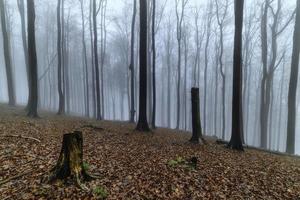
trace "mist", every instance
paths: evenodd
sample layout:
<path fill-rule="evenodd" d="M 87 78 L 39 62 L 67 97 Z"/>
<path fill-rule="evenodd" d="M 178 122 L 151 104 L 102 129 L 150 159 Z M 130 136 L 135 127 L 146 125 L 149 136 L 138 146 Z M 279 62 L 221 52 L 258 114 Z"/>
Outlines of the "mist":
<path fill-rule="evenodd" d="M 182 24 L 181 55 L 178 54 L 176 11 L 175 1 L 164 0 L 157 1 L 155 26 L 156 62 L 156 126 L 192 131 L 191 100 L 190 92 L 192 87 L 200 87 L 200 112 L 203 134 L 229 141 L 231 134 L 231 125 L 233 66 L 234 0 L 209 0 L 205 1 L 189 0 L 185 4 Z M 139 30 L 139 17 L 136 18 L 134 56 L 135 67 L 134 78 L 129 74 L 133 2 L 122 0 L 103 0 L 97 16 L 98 46 L 100 86 L 101 90 L 101 115 L 103 120 L 130 121 L 131 98 L 134 98 L 134 122 L 139 114 Z M 96 118 L 95 87 L 92 48 L 93 36 L 89 22 L 90 16 L 90 1 L 83 0 L 83 16 L 85 28 L 83 31 L 80 1 L 64 0 L 64 6 L 61 11 L 64 15 L 61 20 L 64 29 L 62 35 L 63 54 L 62 63 L 64 76 L 62 85 L 64 93 L 64 114 Z M 266 149 L 285 152 L 287 136 L 288 97 L 293 41 L 293 33 L 295 21 L 293 13 L 296 7 L 296 0 L 290 1 L 272 1 L 268 9 L 267 18 L 267 47 L 266 56 L 268 69 L 274 60 L 270 92 L 270 99 L 266 121 Z M 260 147 L 261 139 L 261 100 L 261 92 L 263 73 L 261 35 L 262 10 L 265 0 L 250 0 L 245 2 L 243 29 L 243 95 L 244 140 L 247 145 Z M 59 108 L 57 38 L 57 0 L 35 0 L 36 21 L 35 25 L 38 71 L 38 109 L 57 112 Z M 16 0 L 5 0 L 6 22 L 11 53 L 13 81 L 15 90 L 16 104 L 25 106 L 28 101 L 28 84 L 22 39 L 21 20 Z M 151 15 L 152 2 L 147 0 L 148 11 L 147 68 L 147 120 L 151 121 L 153 112 L 152 63 Z M 4 58 L 3 35 L 0 35 L 0 102 L 9 103 L 9 96 Z M 295 152 L 300 155 L 300 110 L 297 98 Z M 272 27 L 277 10 L 278 14 L 275 30 L 281 34 L 276 34 L 276 58 L 272 51 Z M 220 21 L 222 21 L 223 47 L 223 54 L 220 59 Z M 84 58 L 82 36 L 84 30 L 86 47 L 86 64 Z M 130 82 L 132 78 L 134 82 L 135 97 L 131 97 Z M 182 80 L 179 90 L 180 106 L 177 105 L 178 80 Z M 180 76 L 177 66 L 178 57 L 181 57 Z M 180 3 L 177 7 L 180 15 L 183 11 Z M 179 124 L 177 123 L 177 113 L 180 108 Z M 222 93 L 224 89 L 225 100 L 222 104 Z M 298 82 L 297 90 L 298 96 L 300 87 Z M 222 70 L 225 81 L 223 86 Z M 225 116 L 224 130 L 222 121 Z"/>

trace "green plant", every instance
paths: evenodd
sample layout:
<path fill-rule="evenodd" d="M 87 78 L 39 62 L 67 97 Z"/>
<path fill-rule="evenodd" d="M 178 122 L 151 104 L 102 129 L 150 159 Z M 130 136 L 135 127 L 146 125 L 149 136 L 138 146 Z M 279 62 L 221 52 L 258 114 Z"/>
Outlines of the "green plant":
<path fill-rule="evenodd" d="M 88 171 L 90 168 L 89 164 L 87 162 L 83 162 L 83 169 L 86 171 Z"/>
<path fill-rule="evenodd" d="M 179 156 L 180 157 L 178 157 L 174 160 L 169 160 L 168 163 L 169 166 L 174 167 L 178 165 L 184 164 L 186 162 L 184 158 L 183 160 L 183 158 Z"/>
<path fill-rule="evenodd" d="M 106 199 L 108 195 L 108 191 L 107 193 L 106 189 L 101 186 L 98 186 L 94 188 L 93 192 L 96 196 L 97 198 L 102 199 Z"/>

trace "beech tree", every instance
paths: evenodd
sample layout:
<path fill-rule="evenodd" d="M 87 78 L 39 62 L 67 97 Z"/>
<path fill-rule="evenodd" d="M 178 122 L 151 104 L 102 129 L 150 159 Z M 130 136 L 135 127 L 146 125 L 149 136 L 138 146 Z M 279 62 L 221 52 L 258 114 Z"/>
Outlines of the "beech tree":
<path fill-rule="evenodd" d="M 286 152 L 291 154 L 295 153 L 295 144 L 296 122 L 296 112 L 297 108 L 296 103 L 297 86 L 298 82 L 299 66 L 300 41 L 300 0 L 297 0 L 296 17 L 294 30 L 293 43 L 292 61 L 291 66 L 291 71 L 289 84 L 288 101 L 288 112 L 287 131 L 287 135 Z"/>
<path fill-rule="evenodd" d="M 34 0 L 27 0 L 27 14 L 28 42 L 28 58 L 30 83 L 31 91 L 30 95 L 31 95 L 29 98 L 31 102 L 29 105 L 28 110 L 28 116 L 33 117 L 38 117 L 37 111 L 38 101 L 38 79 L 37 58 L 36 52 L 35 31 L 35 11 Z"/>
<path fill-rule="evenodd" d="M 239 150 L 243 150 L 242 137 L 243 132 L 242 125 L 242 99 L 241 101 L 242 93 L 242 40 L 243 18 L 243 14 L 244 0 L 235 0 L 234 4 L 235 8 L 234 7 L 235 13 L 235 23 L 234 46 L 233 69 L 233 85 L 232 108 L 232 129 L 231 138 L 228 147 L 234 149 Z"/>
<path fill-rule="evenodd" d="M 139 96 L 140 94 L 139 101 L 139 116 L 138 123 L 136 129 L 140 131 L 150 131 L 147 119 L 147 1 L 145 0 L 140 0 L 140 86 L 139 91 L 140 89 Z"/>
<path fill-rule="evenodd" d="M 129 69 L 131 73 L 130 78 L 130 85 L 131 95 L 130 102 L 131 100 L 130 107 L 130 122 L 134 123 L 135 113 L 136 113 L 135 108 L 135 96 L 134 81 L 135 69 L 134 56 L 134 52 L 135 34 L 135 26 L 137 7 L 136 3 L 137 4 L 136 0 L 133 0 L 133 11 L 131 29 L 131 47 L 130 64 Z"/>
<path fill-rule="evenodd" d="M 178 47 L 177 64 L 177 114 L 176 129 L 179 129 L 180 121 L 180 112 L 181 106 L 180 102 L 181 94 L 180 96 L 181 89 L 180 91 L 181 83 L 181 61 L 182 35 L 182 30 L 184 15 L 186 5 L 188 2 L 188 0 L 175 0 L 176 20 L 177 25 L 176 28 L 177 43 Z"/>
<path fill-rule="evenodd" d="M 13 76 L 12 68 L 11 51 L 9 39 L 9 35 L 7 29 L 6 15 L 5 2 L 4 0 L 0 0 L 0 9 L 1 21 L 1 25 L 3 40 L 3 47 L 4 53 L 5 67 L 6 71 L 7 85 L 9 101 L 9 105 L 14 106 L 16 102 L 15 97 L 15 92 Z"/>

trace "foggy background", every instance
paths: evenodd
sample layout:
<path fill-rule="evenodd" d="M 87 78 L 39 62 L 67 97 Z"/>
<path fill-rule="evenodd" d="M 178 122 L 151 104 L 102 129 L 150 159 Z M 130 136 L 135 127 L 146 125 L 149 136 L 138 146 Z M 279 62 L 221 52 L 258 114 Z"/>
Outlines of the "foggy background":
<path fill-rule="evenodd" d="M 184 29 L 183 33 L 186 45 L 182 44 L 181 89 L 181 116 L 180 129 L 191 130 L 191 122 L 190 87 L 200 85 L 201 118 L 203 128 L 204 92 L 204 59 L 210 4 L 212 4 L 211 17 L 210 37 L 208 47 L 207 96 L 205 134 L 222 138 L 222 107 L 221 98 L 222 84 L 218 61 L 219 49 L 219 30 L 217 21 L 215 0 L 189 0 L 185 12 L 183 25 Z M 103 69 L 104 106 L 104 119 L 129 121 L 129 85 L 130 39 L 132 12 L 132 1 L 124 0 L 107 0 L 107 11 L 105 20 L 106 28 L 106 50 Z M 171 123 L 170 128 L 176 128 L 176 108 L 177 56 L 175 0 L 158 0 L 157 4 L 156 21 L 156 47 L 157 51 L 156 70 L 157 95 L 156 102 L 157 106 L 156 125 L 162 127 L 168 127 L 168 120 L 167 105 L 171 104 Z M 258 146 L 260 138 L 259 118 L 260 96 L 260 86 L 262 75 L 260 29 L 262 0 L 247 0 L 245 4 L 244 21 L 243 60 L 245 61 L 246 52 L 245 48 L 246 32 L 249 28 L 249 58 L 248 63 L 244 63 L 244 76 L 247 69 L 247 80 L 244 85 L 244 92 L 245 100 L 243 104 L 245 140 L 246 144 Z M 39 108 L 46 110 L 57 111 L 58 107 L 56 42 L 57 38 L 56 11 L 57 0 L 36 0 L 36 28 L 37 50 L 39 82 Z M 285 151 L 286 137 L 287 107 L 287 99 L 291 60 L 294 21 L 293 19 L 278 37 L 278 49 L 276 62 L 280 63 L 274 74 L 272 86 L 272 103 L 270 107 L 268 143 L 268 148 L 274 150 Z M 69 97 L 70 104 L 67 112 L 72 115 L 85 116 L 84 70 L 81 35 L 82 34 L 80 4 L 78 0 L 65 0 L 64 12 L 65 38 L 67 53 L 66 63 L 68 67 L 69 83 L 70 92 Z M 25 64 L 22 43 L 20 17 L 17 5 L 17 0 L 6 0 L 7 22 L 10 38 L 14 78 L 17 104 L 26 105 L 28 92 Z M 234 24 L 233 0 L 229 0 L 228 12 L 224 20 L 224 50 L 223 61 L 225 77 L 225 98 L 226 134 L 224 139 L 229 140 L 231 123 L 232 72 Z M 0 36 L 0 102 L 8 102 L 7 86 L 3 53 L 3 46 L 2 33 Z M 197 66 L 200 70 L 196 85 L 193 81 L 196 52 L 196 37 L 195 14 L 197 9 L 199 13 L 198 20 L 200 38 L 202 42 L 199 54 L 199 62 Z M 292 14 L 296 6 L 296 0 L 283 1 L 278 27 L 282 27 Z M 84 0 L 85 29 L 85 40 L 87 45 L 88 67 L 91 69 L 91 59 L 89 25 L 89 0 Z M 138 49 L 139 15 L 137 15 L 135 47 L 135 65 L 136 103 L 138 96 Z M 300 155 L 300 125 L 299 121 L 300 111 L 298 102 L 297 119 L 296 153 Z M 169 89 L 167 82 L 167 65 L 168 55 L 170 59 L 171 84 Z M 150 75 L 148 73 L 148 104 L 151 97 Z M 90 117 L 93 117 L 92 94 L 90 90 Z M 89 70 L 89 88 L 92 89 L 91 77 L 93 72 Z M 270 39 L 268 37 L 269 45 L 268 60 L 271 60 Z M 186 120 L 184 116 L 184 99 L 186 95 Z M 98 19 L 98 35 L 105 27 L 101 27 Z M 272 17 L 269 11 L 268 24 L 272 24 Z M 276 10 L 278 1 L 274 1 L 271 5 Z M 171 102 L 167 101 L 168 90 L 170 90 Z M 224 4 L 225 0 L 218 0 L 220 5 Z M 99 46 L 105 41 L 98 39 Z M 148 54 L 151 59 L 150 45 Z M 149 61 L 149 73 L 152 61 Z M 186 88 L 183 87 L 186 76 Z M 148 121 L 150 120 L 151 112 L 149 112 Z M 148 111 L 152 110 L 149 103 Z M 271 30 L 268 26 L 269 37 Z"/>

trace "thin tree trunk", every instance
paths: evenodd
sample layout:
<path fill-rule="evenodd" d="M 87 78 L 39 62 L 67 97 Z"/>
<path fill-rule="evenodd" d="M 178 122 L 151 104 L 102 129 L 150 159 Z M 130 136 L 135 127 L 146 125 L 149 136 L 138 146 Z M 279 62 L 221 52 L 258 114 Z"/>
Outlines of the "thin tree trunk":
<path fill-rule="evenodd" d="M 152 96 L 153 100 L 152 101 L 153 105 L 152 106 L 152 118 L 151 122 L 152 128 L 156 129 L 155 119 L 156 121 L 156 57 L 155 34 L 155 24 L 156 6 L 156 0 L 153 0 L 152 11 L 152 88 L 153 92 Z"/>
<path fill-rule="evenodd" d="M 130 105 L 130 122 L 133 123 L 134 121 L 136 111 L 135 108 L 135 95 L 134 80 L 135 72 L 134 67 L 135 69 L 134 56 L 134 50 L 135 32 L 135 24 L 136 18 L 137 4 L 136 0 L 134 0 L 133 9 L 132 21 L 131 28 L 131 49 L 130 64 L 129 69 L 131 73 L 130 82 L 130 88 L 131 92 Z"/>
<path fill-rule="evenodd" d="M 14 81 L 13 78 L 12 65 L 11 54 L 11 50 L 9 42 L 9 37 L 7 29 L 6 17 L 5 6 L 4 0 L 1 0 L 0 3 L 1 23 L 2 32 L 3 40 L 3 44 L 4 56 L 6 71 L 7 85 L 8 89 L 9 105 L 13 106 L 16 104 L 15 95 Z"/>

